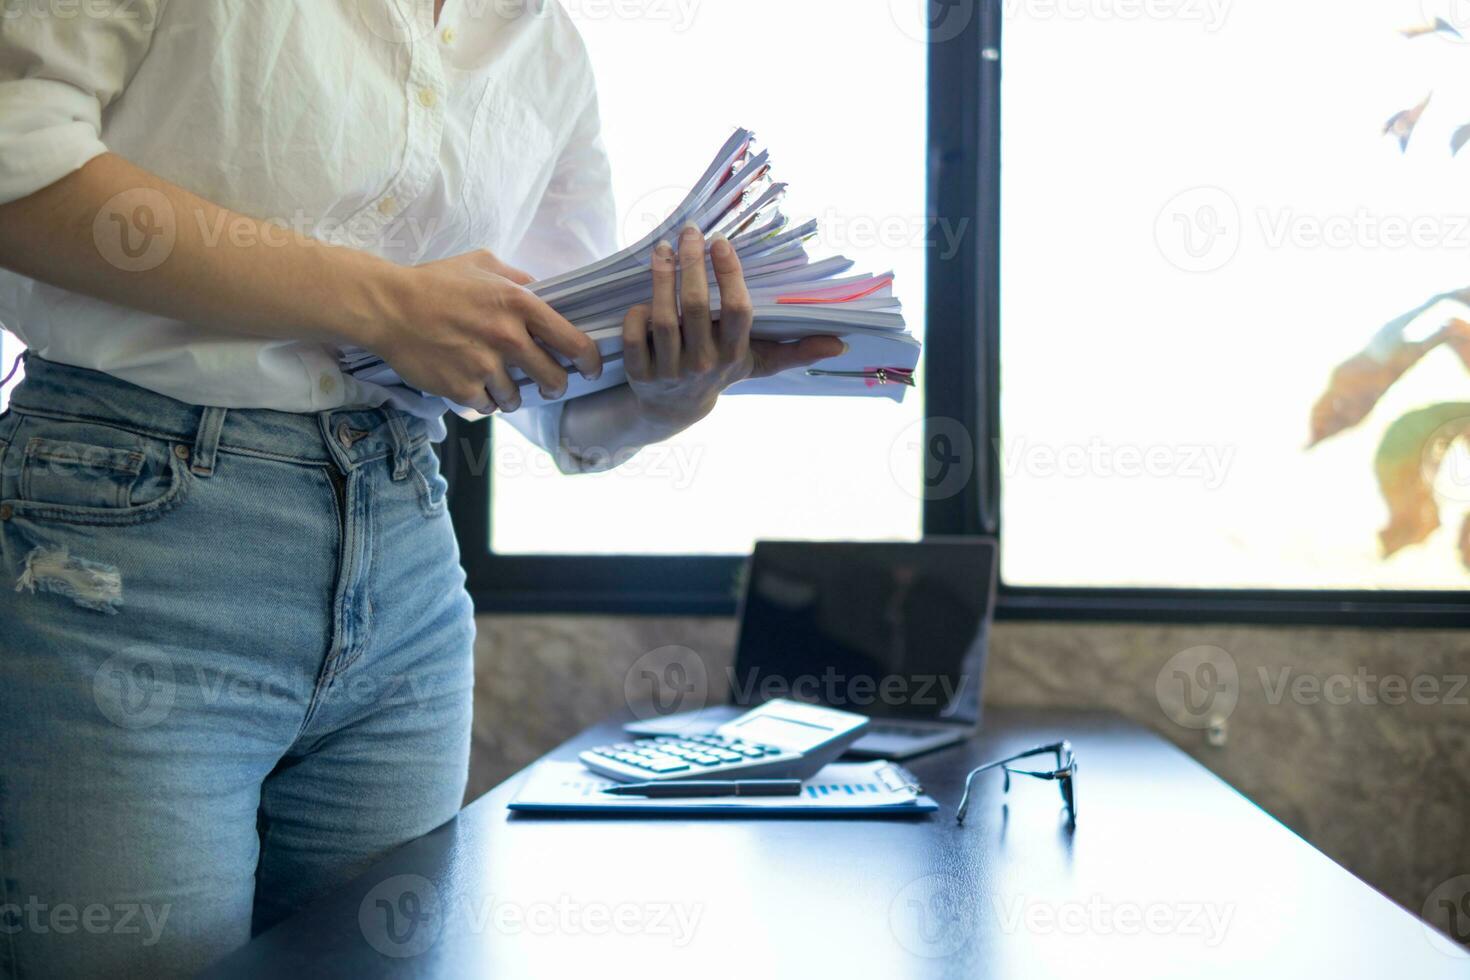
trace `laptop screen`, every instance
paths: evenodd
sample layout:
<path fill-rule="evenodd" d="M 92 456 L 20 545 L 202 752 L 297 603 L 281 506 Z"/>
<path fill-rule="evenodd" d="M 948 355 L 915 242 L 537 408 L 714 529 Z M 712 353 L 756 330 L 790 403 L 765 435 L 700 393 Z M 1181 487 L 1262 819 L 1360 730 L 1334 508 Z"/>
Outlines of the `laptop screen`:
<path fill-rule="evenodd" d="M 987 538 L 943 538 L 914 543 L 759 542 L 753 551 L 743 603 L 735 664 L 730 677 L 732 703 L 748 707 L 781 696 L 888 719 L 977 722 L 995 587 L 995 544 Z"/>

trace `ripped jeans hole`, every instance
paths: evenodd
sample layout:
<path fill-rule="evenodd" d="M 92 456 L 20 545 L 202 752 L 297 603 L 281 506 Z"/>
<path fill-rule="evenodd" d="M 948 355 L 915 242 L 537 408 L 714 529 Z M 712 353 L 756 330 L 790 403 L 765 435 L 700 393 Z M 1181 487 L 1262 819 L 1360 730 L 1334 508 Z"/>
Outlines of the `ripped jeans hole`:
<path fill-rule="evenodd" d="M 66 547 L 37 547 L 26 556 L 24 568 L 16 583 L 16 592 L 49 592 L 69 598 L 79 607 L 109 614 L 116 614 L 118 606 L 122 605 L 122 578 L 118 569 L 110 565 L 71 555 Z"/>

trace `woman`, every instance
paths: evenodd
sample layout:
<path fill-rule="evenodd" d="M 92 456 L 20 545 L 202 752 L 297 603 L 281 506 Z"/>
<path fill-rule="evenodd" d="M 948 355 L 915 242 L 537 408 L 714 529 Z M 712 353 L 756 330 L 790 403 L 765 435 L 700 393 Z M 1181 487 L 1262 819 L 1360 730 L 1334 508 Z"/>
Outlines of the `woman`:
<path fill-rule="evenodd" d="M 833 356 L 841 343 L 828 337 L 785 347 L 749 341 L 750 303 L 733 249 L 689 231 L 653 257 L 653 307 L 630 310 L 623 330 L 630 384 L 565 406 L 523 411 L 509 371 L 519 367 L 553 398 L 567 386 L 554 350 L 589 377 L 602 370 L 596 347 L 521 286 L 611 251 L 612 208 L 591 72 L 575 31 L 555 4 L 427 0 L 94 0 L 82 5 L 21 4 L 0 16 L 0 268 L 0 317 L 32 350 L 0 436 L 0 711 L 10 734 L 0 765 L 0 973 L 27 975 L 187 975 L 457 812 L 467 772 L 474 628 L 431 443 L 444 433 L 433 402 L 358 383 L 338 371 L 335 350 L 350 343 L 380 353 L 413 387 L 508 417 L 573 472 L 595 470 L 694 424 L 735 381 Z M 704 277 L 675 274 L 703 263 L 708 248 L 723 294 L 722 322 L 712 323 Z"/>

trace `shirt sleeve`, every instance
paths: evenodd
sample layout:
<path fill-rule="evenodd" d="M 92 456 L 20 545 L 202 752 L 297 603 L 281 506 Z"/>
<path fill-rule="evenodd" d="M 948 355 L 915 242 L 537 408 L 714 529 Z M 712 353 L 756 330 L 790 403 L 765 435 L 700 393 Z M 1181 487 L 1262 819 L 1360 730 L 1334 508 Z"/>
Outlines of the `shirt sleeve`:
<path fill-rule="evenodd" d="M 553 175 L 528 232 L 509 262 L 539 279 L 583 266 L 617 251 L 615 210 L 610 165 L 601 137 L 600 113 L 594 91 L 581 113 L 572 136 L 557 161 Z M 572 455 L 561 444 L 561 423 L 566 404 L 526 409 L 504 416 L 506 421 L 553 456 L 557 466 L 565 474 L 596 472 L 612 468 L 614 461 L 607 453 L 595 463 Z"/>
<path fill-rule="evenodd" d="M 24 4 L 0 17 L 0 205 L 21 199 L 67 176 L 107 149 L 101 140 L 103 110 L 122 93 L 148 51 L 163 0 L 90 0 L 82 5 Z"/>

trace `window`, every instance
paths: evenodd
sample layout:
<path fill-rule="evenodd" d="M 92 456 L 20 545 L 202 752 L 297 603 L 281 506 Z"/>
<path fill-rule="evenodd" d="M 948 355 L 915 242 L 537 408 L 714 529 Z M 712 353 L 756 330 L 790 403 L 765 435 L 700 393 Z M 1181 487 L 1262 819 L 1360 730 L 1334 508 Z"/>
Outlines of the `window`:
<path fill-rule="evenodd" d="M 927 160 L 926 284 L 923 422 L 905 416 L 858 435 L 837 415 L 830 436 L 843 450 L 838 468 L 810 465 L 741 478 L 738 526 L 691 532 L 720 488 L 651 494 L 661 511 L 631 488 L 621 500 L 658 529 L 610 540 L 600 557 L 562 531 L 497 529 L 490 552 L 489 488 L 456 478 L 456 511 L 477 597 L 486 607 L 728 612 L 738 592 L 738 560 L 710 553 L 742 552 L 751 537 L 892 536 L 999 533 L 1002 553 L 1001 617 L 1463 625 L 1470 535 L 1470 421 L 1470 275 L 1461 272 L 1470 242 L 1470 213 L 1457 204 L 1470 121 L 1470 26 L 1452 4 L 1406 0 L 1361 10 L 1316 0 L 1291 5 L 1175 0 L 1145 3 L 890 0 L 892 24 L 928 13 L 927 90 L 884 75 L 883 114 L 897 129 L 858 128 L 887 160 Z M 886 478 L 852 461 L 889 453 L 899 424 L 917 504 L 853 528 L 841 509 L 791 528 L 778 509 L 835 474 L 867 492 Z M 1382 326 L 1402 316 L 1405 360 L 1386 376 L 1359 356 Z M 772 148 L 801 155 L 844 144 L 856 123 L 827 132 L 812 124 L 772 137 Z M 550 484 L 496 479 L 495 523 L 515 520 L 512 502 Z M 839 208 L 850 206 L 841 182 L 801 180 Z M 928 104 L 927 146 L 901 107 Z M 875 31 L 870 43 L 902 52 L 895 33 L 853 14 Z M 830 64 L 816 20 L 796 30 Z M 1400 510 L 1392 555 L 1382 554 L 1391 503 Z M 1390 492 L 1385 499 L 1374 467 L 1386 441 Z M 557 487 L 564 508 L 574 492 L 590 515 L 595 492 Z M 678 60 L 685 38 L 647 42 Z M 708 452 L 728 452 L 724 429 L 710 428 Z M 895 254 L 912 310 L 914 275 Z M 839 71 L 824 92 L 849 85 Z"/>
<path fill-rule="evenodd" d="M 623 244 L 640 237 L 666 216 L 736 125 L 748 126 L 773 156 L 775 177 L 791 184 L 785 211 L 796 220 L 817 217 L 823 230 L 814 255 L 844 254 L 873 273 L 893 268 L 914 334 L 923 336 L 926 241 L 943 233 L 925 220 L 927 47 L 918 31 L 895 16 L 887 3 L 855 4 L 841 0 L 748 0 L 737 4 L 567 4 L 585 39 L 597 71 L 605 136 L 614 169 Z M 569 480 L 507 424 L 496 421 L 492 441 L 489 543 L 496 555 L 619 554 L 658 555 L 745 555 L 757 538 L 916 539 L 922 530 L 922 390 L 898 406 L 886 400 L 743 397 L 726 398 L 714 415 L 672 442 L 648 449 L 619 470 Z"/>
<path fill-rule="evenodd" d="M 1470 286 L 1470 205 L 1465 194 L 1470 152 L 1452 153 L 1451 136 L 1470 119 L 1470 22 L 1431 32 L 1435 16 L 1453 18 L 1457 4 L 1414 0 L 1361 6 L 1327 2 L 1102 4 L 1006 4 L 1002 101 L 1001 475 L 1005 581 L 1011 586 L 1311 590 L 1463 590 L 1470 582 L 1470 539 L 1461 536 L 1470 502 L 1470 338 L 1457 356 L 1453 338 L 1429 351 L 1382 394 L 1366 418 L 1308 449 L 1312 412 L 1335 367 L 1366 347 L 1378 328 L 1439 294 Z M 1470 308 L 1439 301 L 1406 326 L 1409 341 L 1423 341 Z M 1388 497 L 1403 512 L 1393 524 L 1374 466 L 1385 467 Z M 1352 383 L 1341 393 L 1362 398 L 1372 384 Z M 1439 528 L 1415 508 L 1438 509 Z"/>

